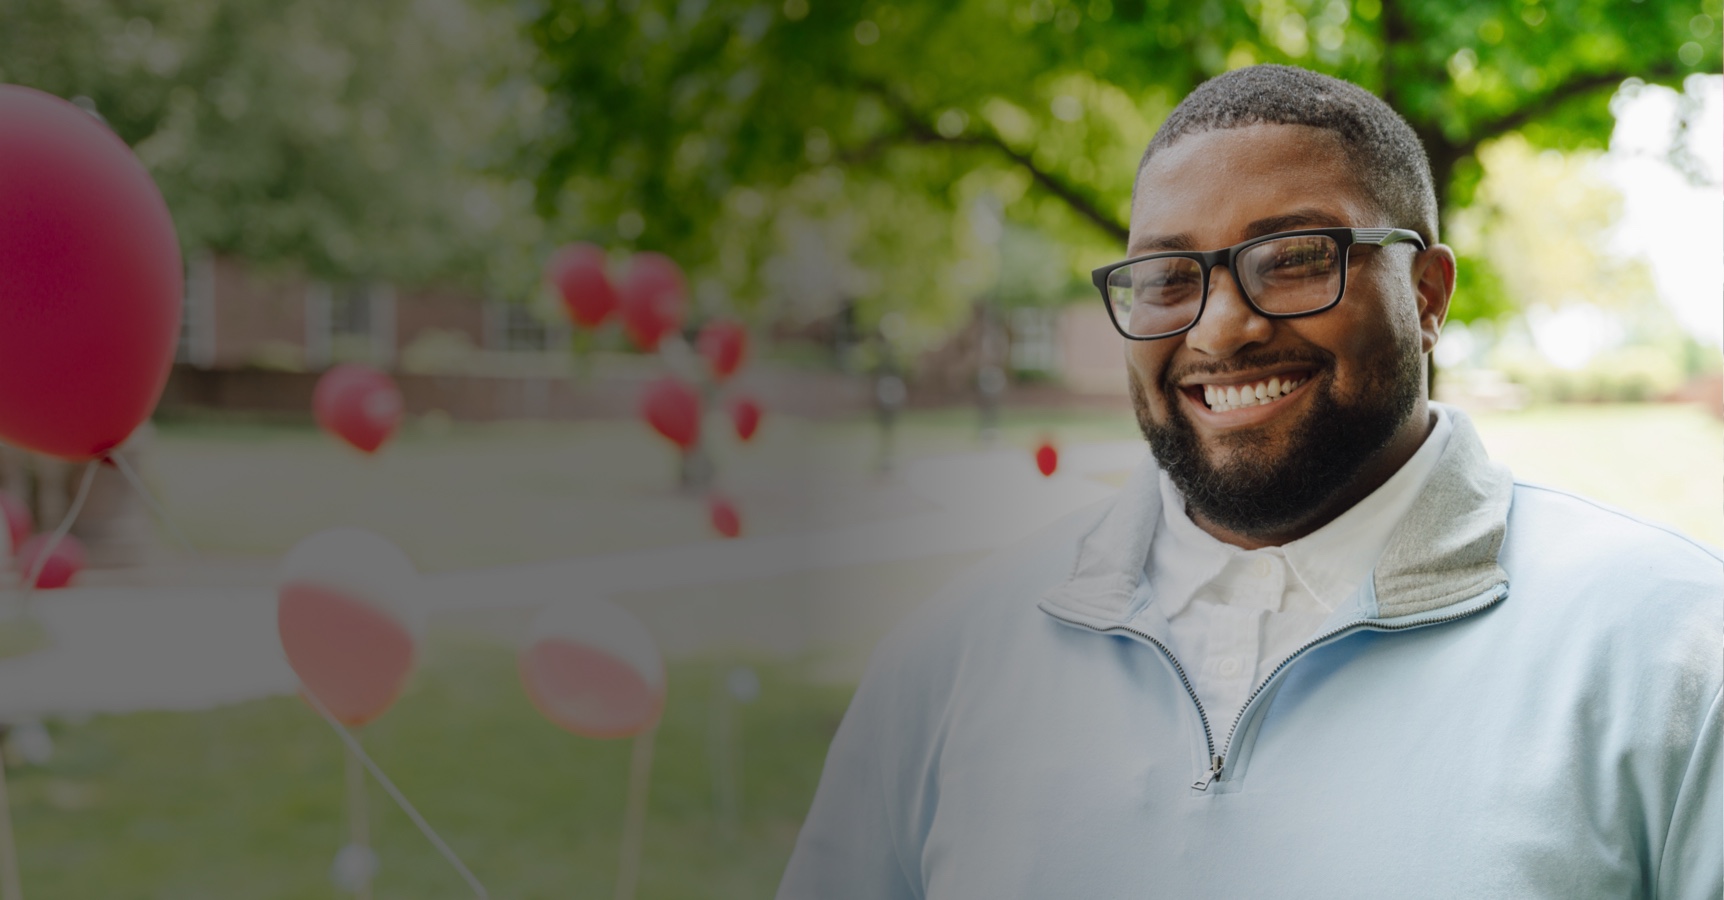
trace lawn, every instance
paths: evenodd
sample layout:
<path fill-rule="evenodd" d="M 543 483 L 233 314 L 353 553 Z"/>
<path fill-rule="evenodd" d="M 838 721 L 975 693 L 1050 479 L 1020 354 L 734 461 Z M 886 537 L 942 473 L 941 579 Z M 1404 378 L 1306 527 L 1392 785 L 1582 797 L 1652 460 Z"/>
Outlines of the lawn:
<path fill-rule="evenodd" d="M 200 553 L 217 557 L 274 558 L 311 531 L 346 522 L 375 528 L 403 545 L 422 567 L 432 571 L 627 551 L 704 540 L 712 535 L 699 499 L 674 489 L 675 455 L 637 422 L 531 423 L 451 426 L 433 421 L 413 424 L 377 458 L 363 458 L 308 427 L 171 425 L 162 428 L 149 475 Z M 1526 479 L 1574 490 L 1683 530 L 1718 547 L 1724 543 L 1724 423 L 1686 405 L 1564 406 L 1480 415 L 1475 420 L 1491 454 Z M 753 444 L 742 445 L 725 435 L 713 442 L 721 488 L 738 500 L 747 534 L 767 535 L 894 518 L 919 507 L 891 478 L 875 475 L 878 435 L 868 420 L 816 421 L 769 416 Z M 1007 410 L 994 442 L 1025 451 L 1046 433 L 1065 443 L 1136 439 L 1136 427 L 1124 413 Z M 896 436 L 899 458 L 966 452 L 980 448 L 973 410 L 908 413 Z"/>
<path fill-rule="evenodd" d="M 326 873 L 344 838 L 341 749 L 336 737 L 298 699 L 280 698 L 196 714 L 139 714 L 52 726 L 58 749 L 50 765 L 8 772 L 26 892 L 32 898 L 328 898 L 334 891 Z M 616 873 L 630 742 L 575 738 L 542 720 L 521 691 L 512 653 L 490 641 L 444 632 L 406 697 L 361 735 L 371 753 L 497 898 L 609 896 Z M 848 699 L 848 689 L 811 683 L 791 664 L 755 666 L 763 684 L 757 701 L 735 707 L 740 800 L 735 829 L 726 829 L 718 814 L 712 723 L 714 688 L 727 666 L 687 664 L 672 668 L 666 713 L 657 737 L 639 897 L 768 897 L 776 884 L 813 791 L 827 745 Z M 376 787 L 370 796 L 374 842 L 382 862 L 374 893 L 377 898 L 470 897 L 460 879 Z"/>
<path fill-rule="evenodd" d="M 1476 417 L 1476 423 L 1492 457 L 1506 464 L 1520 479 L 1567 489 L 1677 529 L 1716 548 L 1724 547 L 1724 423 L 1695 405 L 1555 405 Z"/>
<path fill-rule="evenodd" d="M 203 555 L 256 561 L 265 578 L 269 561 L 307 532 L 343 521 L 370 525 L 397 539 L 426 569 L 453 569 L 665 546 L 712 538 L 698 502 L 671 487 L 674 457 L 635 423 L 411 427 L 377 460 L 349 454 L 308 428 L 173 423 L 162 428 L 149 476 Z M 59 748 L 49 764 L 9 770 L 26 893 L 31 897 L 329 897 L 328 865 L 342 839 L 341 754 L 335 737 L 297 700 L 280 697 L 197 714 L 143 713 L 50 724 Z M 787 652 L 684 649 L 673 656 L 668 707 L 658 742 L 640 897 L 762 897 L 773 891 L 866 649 L 893 618 L 974 556 L 960 555 L 891 566 L 721 586 L 678 608 L 716 617 L 753 614 L 817 588 L 834 610 L 856 612 L 853 646 Z M 520 623 L 441 621 L 425 666 L 399 704 L 364 733 L 367 745 L 497 897 L 605 896 L 614 879 L 629 746 L 565 735 L 538 717 L 520 690 L 507 637 Z M 1681 529 L 1714 545 L 1724 544 L 1724 424 L 1691 406 L 1564 406 L 1476 417 L 1488 449 L 1525 479 L 1567 488 Z M 740 499 L 749 533 L 766 534 L 892 519 L 922 507 L 893 476 L 875 473 L 876 435 L 867 421 L 813 422 L 780 418 L 747 447 L 720 443 L 721 485 Z M 380 793 L 373 791 L 374 830 L 383 865 L 376 887 L 379 897 L 463 897 L 465 887 Z M 716 812 L 711 716 L 717 678 L 745 657 L 762 675 L 761 699 L 741 709 L 741 815 L 731 837 Z M 995 441 L 1026 452 L 1044 432 L 1071 444 L 1135 437 L 1128 415 L 1011 411 Z M 951 411 L 908 415 L 898 437 L 904 458 L 978 449 L 974 414 Z"/>

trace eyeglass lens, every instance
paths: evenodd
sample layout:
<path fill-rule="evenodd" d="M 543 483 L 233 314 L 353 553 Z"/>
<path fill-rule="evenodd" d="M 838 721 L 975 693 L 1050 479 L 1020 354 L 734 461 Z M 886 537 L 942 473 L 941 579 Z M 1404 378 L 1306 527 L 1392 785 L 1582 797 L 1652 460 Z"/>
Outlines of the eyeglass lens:
<path fill-rule="evenodd" d="M 1323 235 L 1300 235 L 1270 240 L 1250 246 L 1235 257 L 1235 274 L 1247 297 L 1264 313 L 1289 314 L 1320 310 L 1339 299 L 1344 261 L 1337 241 Z M 1156 336 L 1178 331 L 1194 323 L 1202 308 L 1203 279 L 1200 262 L 1190 258 L 1168 257 L 1148 260 L 1116 269 L 1108 275 L 1108 293 L 1116 321 L 1133 336 Z"/>

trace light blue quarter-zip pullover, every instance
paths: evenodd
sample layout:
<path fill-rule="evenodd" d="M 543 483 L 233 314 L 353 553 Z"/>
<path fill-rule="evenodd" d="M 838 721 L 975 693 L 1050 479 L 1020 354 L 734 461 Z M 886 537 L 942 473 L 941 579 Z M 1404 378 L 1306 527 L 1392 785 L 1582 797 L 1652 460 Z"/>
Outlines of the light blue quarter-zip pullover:
<path fill-rule="evenodd" d="M 1027 543 L 999 554 L 905 621 L 878 650 L 832 746 L 817 796 L 780 889 L 779 898 L 1497 898 L 1718 900 L 1724 888 L 1724 775 L 1720 766 L 1724 635 L 1724 559 L 1684 537 L 1569 494 L 1516 482 L 1488 460 L 1466 416 L 1450 408 L 1456 429 L 1436 469 L 1367 581 L 1319 632 L 1258 685 L 1234 722 L 1208 721 L 1166 643 L 1167 623 L 1137 590 L 1160 505 L 1153 462 L 1137 472 L 1116 500 L 1070 518 Z"/>

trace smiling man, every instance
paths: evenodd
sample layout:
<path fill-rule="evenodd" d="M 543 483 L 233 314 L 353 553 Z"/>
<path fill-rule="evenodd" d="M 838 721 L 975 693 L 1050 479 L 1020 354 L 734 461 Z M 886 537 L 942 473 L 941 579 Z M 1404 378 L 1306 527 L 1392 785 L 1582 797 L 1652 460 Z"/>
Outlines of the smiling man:
<path fill-rule="evenodd" d="M 1724 889 L 1724 775 L 1720 771 L 1724 560 L 1684 537 L 1574 496 L 1521 483 L 1489 460 L 1463 413 L 1427 401 L 1424 374 L 1455 284 L 1455 256 L 1439 242 L 1429 166 L 1410 127 L 1377 98 L 1348 83 L 1289 67 L 1259 66 L 1208 81 L 1177 108 L 1151 142 L 1138 172 L 1127 259 L 1096 269 L 1095 282 L 1121 335 L 1138 419 L 1153 454 L 1117 497 L 995 557 L 904 623 L 879 649 L 836 737 L 779 897 L 1717 898 Z"/>

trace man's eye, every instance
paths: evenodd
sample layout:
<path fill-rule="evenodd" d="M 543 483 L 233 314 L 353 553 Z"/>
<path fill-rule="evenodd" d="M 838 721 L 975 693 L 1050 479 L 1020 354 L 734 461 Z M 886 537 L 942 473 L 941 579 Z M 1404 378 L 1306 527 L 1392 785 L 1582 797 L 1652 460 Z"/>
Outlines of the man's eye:
<path fill-rule="evenodd" d="M 1321 248 L 1291 249 L 1278 253 L 1271 262 L 1270 269 L 1274 274 L 1285 276 L 1318 275 L 1328 273 L 1334 267 L 1334 258 L 1332 254 Z"/>
<path fill-rule="evenodd" d="M 1163 288 L 1179 286 L 1188 286 L 1197 282 L 1197 276 L 1187 273 L 1165 273 L 1159 275 L 1151 276 L 1145 281 L 1145 286 L 1151 288 Z"/>

